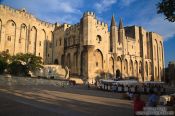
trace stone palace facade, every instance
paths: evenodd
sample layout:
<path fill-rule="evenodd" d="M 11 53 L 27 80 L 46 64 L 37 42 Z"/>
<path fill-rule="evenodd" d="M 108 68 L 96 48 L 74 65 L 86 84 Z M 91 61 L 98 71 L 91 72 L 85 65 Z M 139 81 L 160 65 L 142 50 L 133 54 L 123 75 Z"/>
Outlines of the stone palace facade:
<path fill-rule="evenodd" d="M 43 58 L 44 64 L 56 64 L 68 67 L 71 75 L 76 75 L 82 78 L 93 79 L 97 76 L 99 72 L 103 72 L 115 75 L 118 69 L 123 77 L 129 77 L 127 76 L 137 77 L 140 81 L 153 80 L 159 81 L 164 79 L 164 52 L 163 41 L 162 36 L 154 32 L 147 32 L 143 27 L 137 26 L 128 26 L 124 27 L 123 23 L 121 18 L 118 26 L 115 20 L 114 16 L 112 16 L 110 28 L 108 30 L 108 24 L 105 23 L 98 20 L 93 12 L 85 12 L 81 18 L 79 23 L 73 25 L 65 24 L 53 24 L 42 21 L 38 19 L 34 16 L 28 13 L 25 9 L 17 10 L 4 5 L 0 5 L 0 51 L 8 51 L 12 55 L 19 53 L 32 53 Z"/>

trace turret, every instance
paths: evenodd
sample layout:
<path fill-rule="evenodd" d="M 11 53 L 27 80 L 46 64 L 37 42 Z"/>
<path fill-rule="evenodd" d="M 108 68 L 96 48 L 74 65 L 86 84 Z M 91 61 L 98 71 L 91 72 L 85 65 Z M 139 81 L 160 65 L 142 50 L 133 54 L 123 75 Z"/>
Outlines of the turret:
<path fill-rule="evenodd" d="M 93 31 L 96 27 L 95 26 L 96 22 L 97 22 L 95 18 L 95 13 L 91 12 L 85 12 L 81 20 L 81 28 L 80 26 L 81 30 L 80 28 L 81 32 L 79 32 L 83 34 L 81 35 L 83 36 L 79 37 L 83 39 L 82 43 L 83 41 L 83 45 L 91 45 L 95 44 L 93 42 L 93 37 L 96 37 L 95 33 L 93 33 Z"/>
<path fill-rule="evenodd" d="M 122 46 L 123 50 L 123 54 L 126 54 L 127 52 L 127 50 L 125 46 L 126 44 L 125 32 L 123 24 L 122 18 L 120 18 L 119 25 L 119 31 L 118 32 L 119 36 L 117 37 L 119 37 L 118 41 L 120 45 L 121 43 L 123 47 Z"/>
<path fill-rule="evenodd" d="M 121 43 L 122 43 L 122 42 L 124 38 L 125 33 L 124 30 L 122 18 L 120 18 L 119 25 L 119 37 L 118 42 Z"/>
<path fill-rule="evenodd" d="M 119 27 L 119 29 L 123 29 L 123 23 L 122 18 L 120 18 Z"/>
<path fill-rule="evenodd" d="M 111 20 L 110 33 L 110 52 L 112 52 L 116 53 L 116 44 L 118 37 L 118 30 L 115 20 L 114 15 L 113 15 Z"/>
<path fill-rule="evenodd" d="M 116 26 L 115 18 L 113 14 L 111 21 L 111 27 L 114 26 Z"/>

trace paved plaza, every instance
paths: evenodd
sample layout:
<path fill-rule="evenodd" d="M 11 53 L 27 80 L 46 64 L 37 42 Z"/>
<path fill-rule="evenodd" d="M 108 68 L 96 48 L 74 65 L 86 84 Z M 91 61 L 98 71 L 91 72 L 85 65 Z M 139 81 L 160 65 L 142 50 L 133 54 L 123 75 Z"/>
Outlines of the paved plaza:
<path fill-rule="evenodd" d="M 62 116 L 60 115 L 67 116 L 77 116 L 92 115 L 107 116 L 107 115 L 111 116 L 115 115 L 120 116 L 130 116 L 133 114 L 132 107 L 132 101 L 126 100 L 122 100 L 122 94 L 112 93 L 103 91 L 95 90 L 87 90 L 86 88 L 80 87 L 66 87 L 64 88 L 59 86 L 47 85 L 6 85 L 8 86 L 1 85 L 0 88 L 0 116 L 35 116 Z"/>

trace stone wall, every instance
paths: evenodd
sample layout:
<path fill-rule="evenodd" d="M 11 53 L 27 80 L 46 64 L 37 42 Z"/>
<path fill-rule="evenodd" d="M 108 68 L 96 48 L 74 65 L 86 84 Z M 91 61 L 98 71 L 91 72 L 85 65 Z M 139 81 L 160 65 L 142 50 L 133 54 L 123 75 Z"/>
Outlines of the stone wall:
<path fill-rule="evenodd" d="M 4 5 L 0 5 L 0 51 L 4 51 L 8 50 L 11 55 L 13 55 L 17 53 L 32 53 L 38 56 L 41 56 L 43 59 L 45 63 L 52 63 L 52 43 L 54 26 L 53 24 L 42 21 L 36 18 L 32 15 L 28 13 L 25 9 L 17 10 L 14 9 Z"/>
<path fill-rule="evenodd" d="M 110 31 L 107 24 L 98 20 L 94 12 L 85 12 L 79 22 L 79 23 L 73 25 L 67 24 L 51 24 L 40 20 L 25 11 L 25 9 L 20 10 L 16 10 L 4 5 L 0 5 L 0 51 L 8 50 L 10 54 L 14 55 L 15 54 L 20 52 L 25 53 L 32 53 L 38 56 L 42 57 L 45 64 L 56 64 L 64 66 L 62 67 L 68 66 L 71 75 L 76 75 L 84 79 L 94 80 L 98 74 L 103 72 L 115 76 L 116 70 L 120 71 L 122 77 L 126 77 L 131 76 L 137 77 L 140 81 L 151 80 L 155 80 L 157 81 L 164 80 L 164 57 L 163 38 L 159 34 L 152 32 L 147 32 L 143 27 L 137 26 L 130 26 L 124 27 L 122 19 L 120 19 L 119 26 L 117 26 L 114 16 L 111 21 Z"/>

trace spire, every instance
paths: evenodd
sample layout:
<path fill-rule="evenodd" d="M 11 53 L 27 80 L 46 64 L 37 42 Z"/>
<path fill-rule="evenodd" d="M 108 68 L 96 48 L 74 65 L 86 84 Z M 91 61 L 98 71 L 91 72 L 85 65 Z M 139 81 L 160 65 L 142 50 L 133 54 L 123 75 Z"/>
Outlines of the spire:
<path fill-rule="evenodd" d="M 116 26 L 115 18 L 113 14 L 111 21 L 111 26 Z"/>
<path fill-rule="evenodd" d="M 119 29 L 123 29 L 123 23 L 122 18 L 120 18 L 119 27 Z"/>

